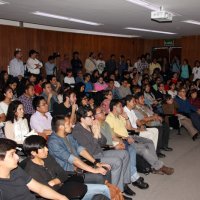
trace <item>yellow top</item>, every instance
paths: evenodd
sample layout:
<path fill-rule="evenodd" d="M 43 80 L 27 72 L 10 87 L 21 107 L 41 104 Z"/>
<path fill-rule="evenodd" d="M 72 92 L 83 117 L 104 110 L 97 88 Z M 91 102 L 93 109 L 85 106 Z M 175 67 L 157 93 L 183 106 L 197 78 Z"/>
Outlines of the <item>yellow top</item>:
<path fill-rule="evenodd" d="M 113 132 L 119 137 L 127 138 L 129 136 L 126 128 L 126 120 L 121 116 L 117 116 L 119 117 L 114 116 L 112 112 L 111 112 L 107 115 L 106 120 L 106 121 L 110 126 Z"/>

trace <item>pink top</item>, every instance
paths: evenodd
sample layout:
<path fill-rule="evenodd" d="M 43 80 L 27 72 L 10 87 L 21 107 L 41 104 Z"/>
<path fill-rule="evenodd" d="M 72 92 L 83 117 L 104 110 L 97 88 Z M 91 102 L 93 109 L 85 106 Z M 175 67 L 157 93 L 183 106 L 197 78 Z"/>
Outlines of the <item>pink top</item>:
<path fill-rule="evenodd" d="M 104 81 L 103 84 L 98 83 L 100 82 L 95 82 L 97 83 L 94 83 L 94 90 L 96 91 L 100 91 L 105 90 L 108 86 Z"/>

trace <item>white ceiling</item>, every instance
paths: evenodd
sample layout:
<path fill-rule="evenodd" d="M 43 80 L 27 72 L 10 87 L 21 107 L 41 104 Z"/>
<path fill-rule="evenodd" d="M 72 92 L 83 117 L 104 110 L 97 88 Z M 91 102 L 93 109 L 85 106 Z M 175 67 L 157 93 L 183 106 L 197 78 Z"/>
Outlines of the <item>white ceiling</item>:
<path fill-rule="evenodd" d="M 124 0 L 3 0 L 10 4 L 0 5 L 0 19 L 5 19 L 50 26 L 74 29 L 120 34 L 129 35 L 137 35 L 143 38 L 170 38 L 191 35 L 200 35 L 200 26 L 183 23 L 182 20 L 195 20 L 200 21 L 200 0 L 149 0 L 149 2 L 159 5 L 161 5 L 167 10 L 180 14 L 181 16 L 174 17 L 172 23 L 159 23 L 151 21 L 150 16 L 151 11 L 147 9 L 130 3 Z M 85 20 L 101 23 L 104 25 L 98 26 L 85 25 L 78 23 L 38 16 L 31 14 L 35 11 L 38 11 Z M 152 33 L 129 30 L 125 30 L 124 27 L 133 27 L 158 30 L 161 31 L 173 32 L 178 33 L 175 35 L 165 35 L 156 33 Z"/>

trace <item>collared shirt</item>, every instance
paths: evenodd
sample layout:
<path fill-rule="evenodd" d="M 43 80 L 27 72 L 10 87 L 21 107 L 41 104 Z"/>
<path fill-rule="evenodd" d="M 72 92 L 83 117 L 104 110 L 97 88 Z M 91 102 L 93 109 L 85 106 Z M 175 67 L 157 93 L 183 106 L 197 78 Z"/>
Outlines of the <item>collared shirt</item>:
<path fill-rule="evenodd" d="M 115 133 L 119 136 L 124 137 L 128 137 L 128 133 L 126 127 L 126 120 L 121 116 L 116 116 L 111 112 L 107 115 L 106 120 L 106 121 L 110 126 L 111 128 L 114 133 L 112 134 L 116 134 Z"/>
<path fill-rule="evenodd" d="M 50 130 L 52 129 L 51 126 L 52 117 L 50 113 L 48 112 L 44 114 L 46 115 L 41 114 L 41 113 L 37 111 L 31 116 L 30 121 L 30 123 L 31 129 L 35 130 L 35 131 L 40 133 L 44 131 L 45 130 Z"/>
<path fill-rule="evenodd" d="M 124 110 L 125 114 L 126 113 L 128 117 L 132 127 L 135 128 L 137 128 L 137 123 L 136 123 L 138 119 L 136 115 L 133 110 L 129 110 L 125 105 Z"/>
<path fill-rule="evenodd" d="M 35 111 L 32 105 L 32 101 L 33 99 L 29 97 L 28 97 L 24 94 L 22 95 L 17 99 L 23 104 L 24 108 L 24 110 L 25 114 L 33 114 Z"/>
<path fill-rule="evenodd" d="M 24 67 L 23 63 L 20 59 L 14 58 L 10 61 L 9 66 L 9 74 L 13 76 L 14 77 L 20 76 L 18 75 L 24 76 Z"/>
<path fill-rule="evenodd" d="M 44 65 L 40 62 L 40 61 L 36 59 L 28 58 L 26 65 L 29 72 L 33 74 L 39 74 L 40 72 L 40 68 Z M 39 68 L 36 67 L 36 66 L 38 63 L 41 67 Z"/>

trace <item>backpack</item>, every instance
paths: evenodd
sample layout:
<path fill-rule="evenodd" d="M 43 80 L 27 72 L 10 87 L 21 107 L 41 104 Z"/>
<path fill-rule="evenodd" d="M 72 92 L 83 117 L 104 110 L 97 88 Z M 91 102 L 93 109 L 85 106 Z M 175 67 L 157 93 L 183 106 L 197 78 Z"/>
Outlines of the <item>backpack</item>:
<path fill-rule="evenodd" d="M 139 173 L 143 173 L 143 174 L 147 175 L 152 172 L 151 165 L 141 156 L 137 154 L 136 157 L 136 164 L 137 170 Z"/>

